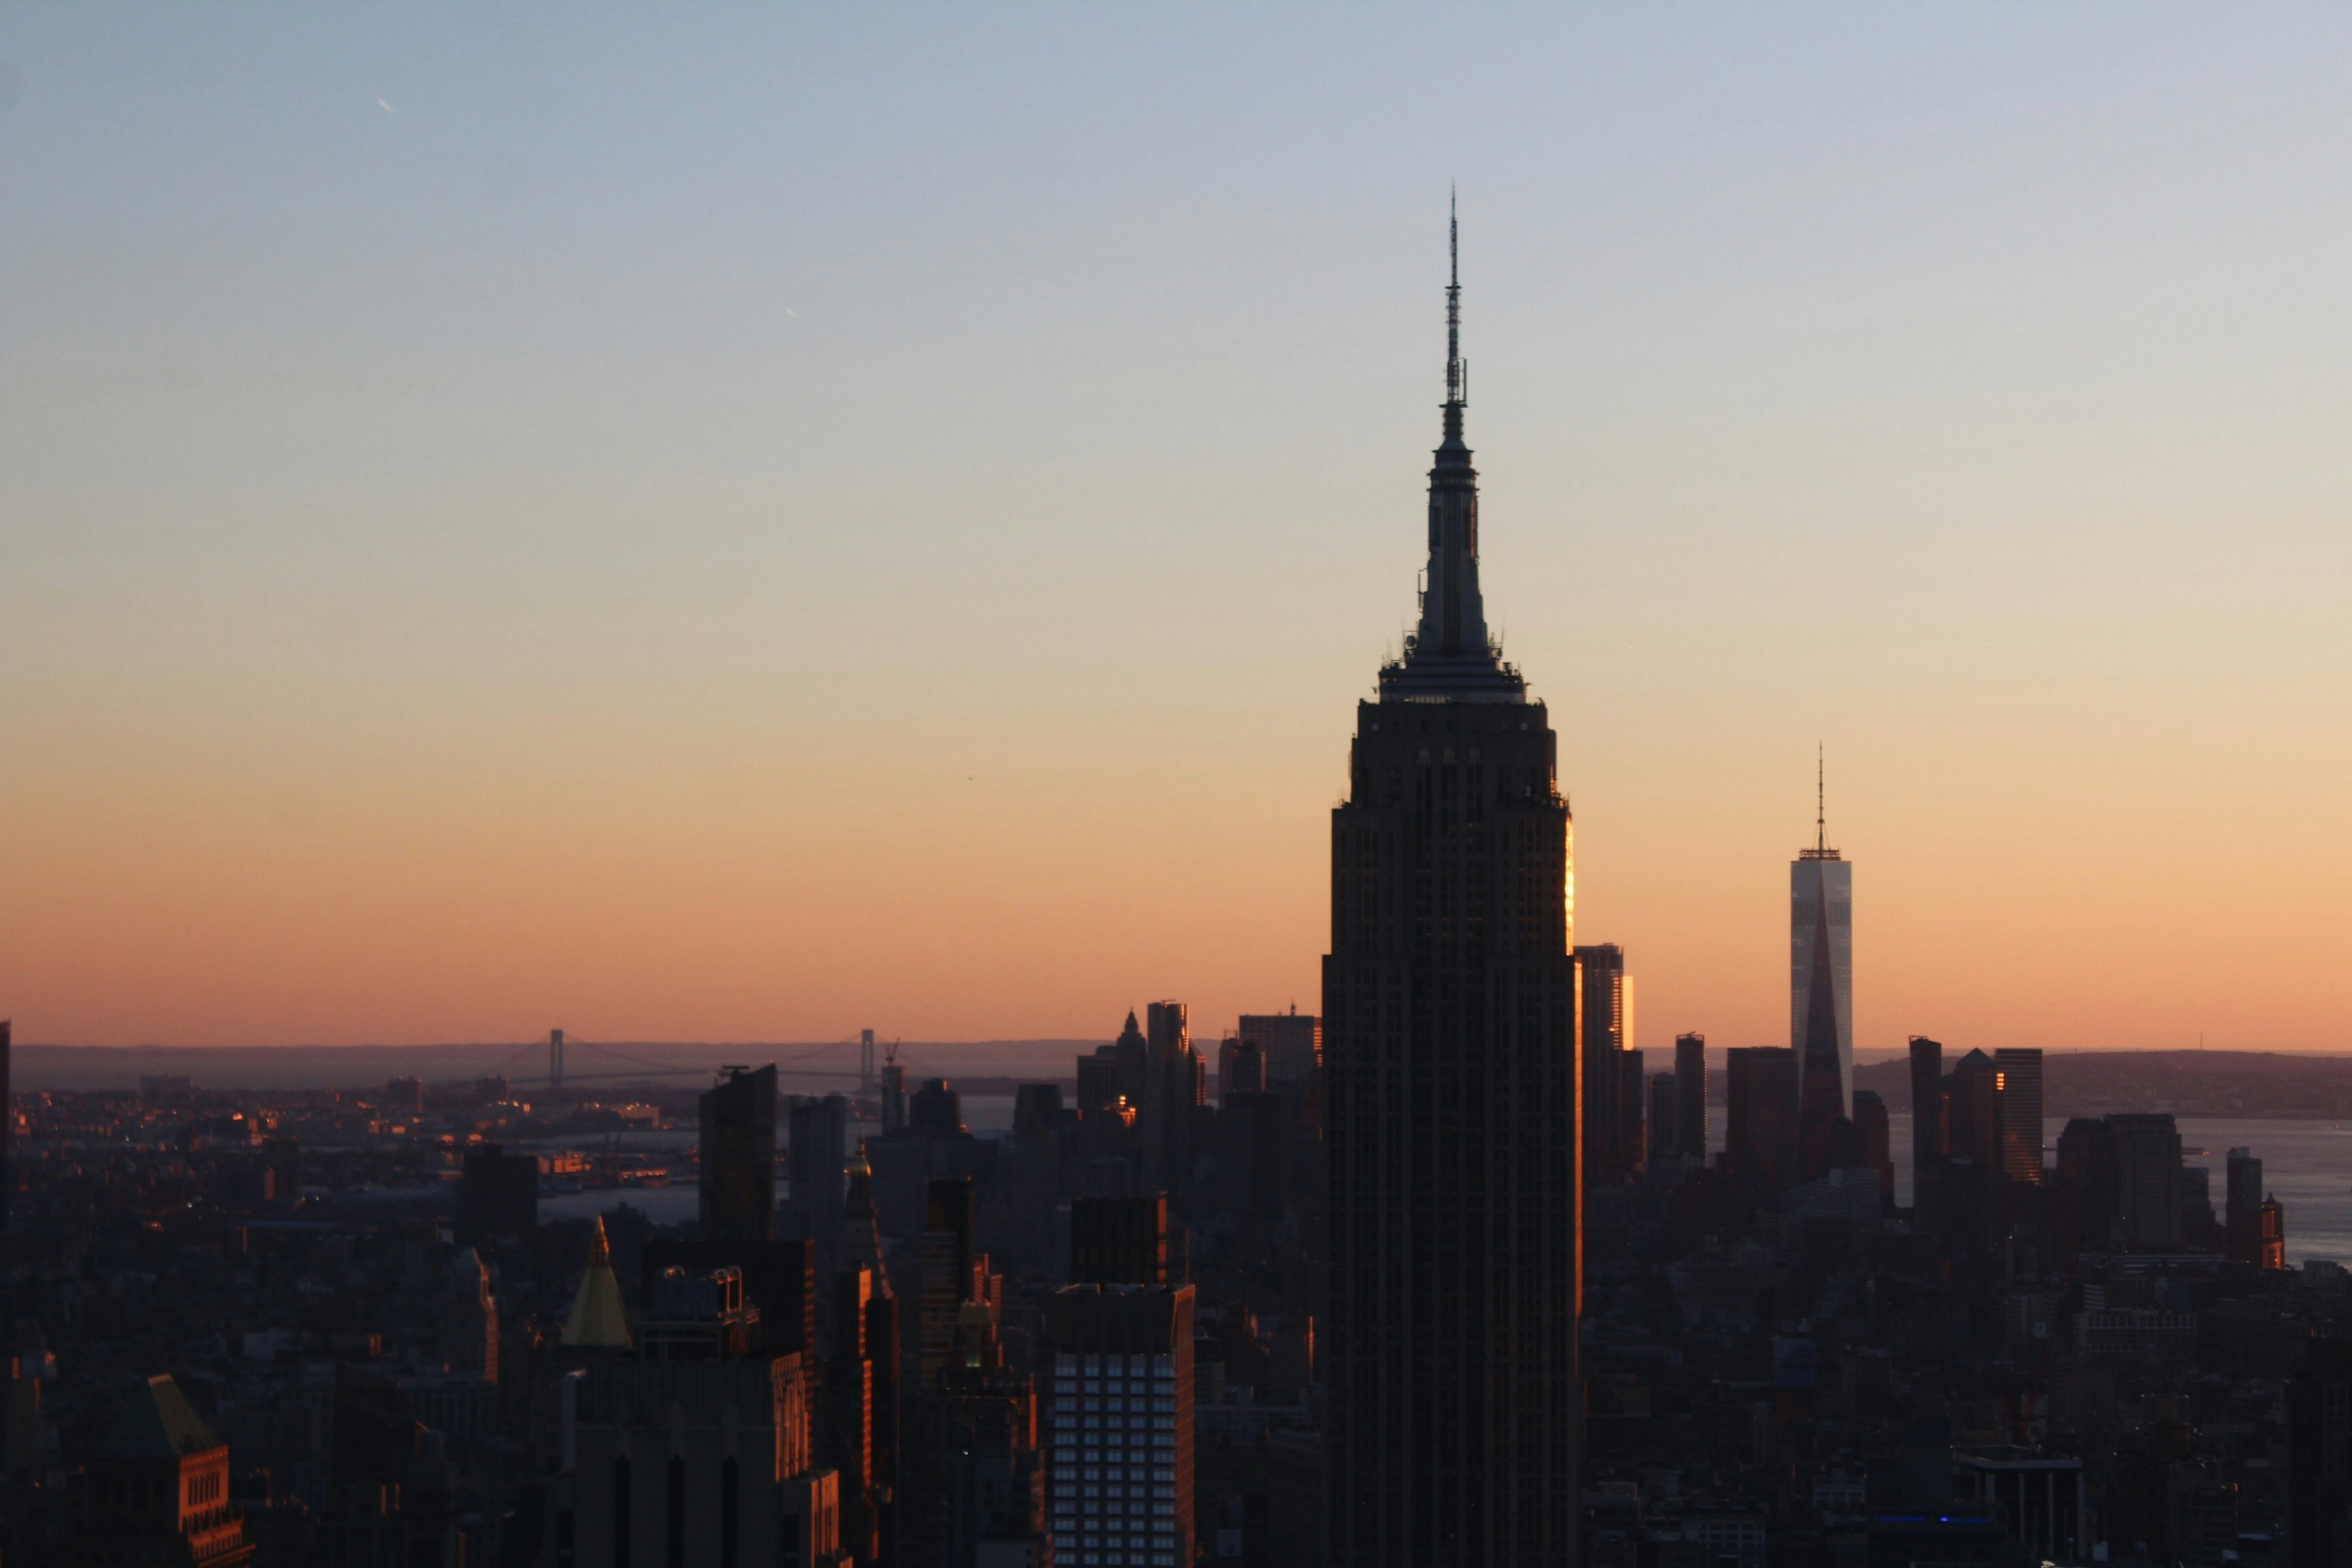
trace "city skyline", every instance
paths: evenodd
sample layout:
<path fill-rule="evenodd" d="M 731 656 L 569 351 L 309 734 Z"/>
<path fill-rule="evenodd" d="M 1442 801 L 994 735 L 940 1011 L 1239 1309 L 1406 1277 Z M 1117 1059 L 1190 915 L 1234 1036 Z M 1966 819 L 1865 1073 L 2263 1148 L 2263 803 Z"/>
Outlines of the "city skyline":
<path fill-rule="evenodd" d="M 1341 787 L 1342 693 L 1407 629 L 1414 412 L 1439 395 L 1413 307 L 1434 205 L 1459 176 L 1486 328 L 1477 367 L 1515 594 L 1508 635 L 1568 734 L 1612 737 L 1567 759 L 1591 841 L 1580 889 L 1584 940 L 1622 946 L 1655 1038 L 1780 1039 L 1783 853 L 1801 821 L 1804 749 L 1840 755 L 1842 842 L 1870 863 L 1854 1050 L 1877 1057 L 1916 1031 L 1968 1046 L 2343 1048 L 2352 1032 L 2331 938 L 2352 835 L 2333 807 L 2343 628 L 2345 220 L 2308 198 L 2344 131 L 2342 17 L 2304 16 L 2228 37 L 2190 12 L 2157 12 L 2127 40 L 2090 15 L 1939 21 L 1834 10 L 1743 18 L 1530 17 L 1518 28 L 1380 12 L 1340 47 L 1307 21 L 1113 18 L 748 21 L 731 48 L 625 24 L 587 36 L 515 17 L 401 27 L 357 13 L 277 25 L 20 10 L 0 38 L 0 176 L 11 196 L 6 340 L 0 765 L 0 1007 L 34 1043 L 526 1040 L 560 1020 L 587 1039 L 1091 1038 L 1143 997 L 1181 994 L 1211 1021 L 1311 1001 L 1328 926 L 1319 819 Z M 2037 963 L 1983 978 L 1950 959 L 1994 919 Z M 2157 969 L 2189 910 L 2210 960 L 2185 979 Z"/>

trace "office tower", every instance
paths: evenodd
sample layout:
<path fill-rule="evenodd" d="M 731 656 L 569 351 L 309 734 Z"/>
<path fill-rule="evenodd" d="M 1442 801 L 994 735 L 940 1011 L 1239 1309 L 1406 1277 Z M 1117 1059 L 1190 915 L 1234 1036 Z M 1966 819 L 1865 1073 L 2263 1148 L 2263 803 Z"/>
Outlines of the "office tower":
<path fill-rule="evenodd" d="M 205 1568 L 242 1568 L 253 1559 L 254 1546 L 246 1540 L 242 1510 L 230 1498 L 229 1448 L 204 1423 L 172 1377 L 159 1374 L 142 1384 L 97 1442 L 73 1484 L 76 1526 L 68 1562 L 92 1564 L 193 1563 Z"/>
<path fill-rule="evenodd" d="M 548 1081 L 551 1093 L 560 1092 L 564 1085 L 564 1032 L 561 1027 L 550 1030 L 549 1046 L 549 1066 Z"/>
<path fill-rule="evenodd" d="M 1726 1164 L 1736 1175 L 1768 1195 L 1798 1183 L 1799 1082 L 1796 1053 L 1781 1047 L 1735 1047 L 1725 1052 L 1727 1099 L 1725 1150 Z"/>
<path fill-rule="evenodd" d="M 2069 1250 L 2103 1249 L 2109 1245 L 2117 1213 L 2117 1176 L 2116 1150 L 2112 1131 L 2105 1121 L 2092 1118 L 2071 1118 L 2060 1136 L 2057 1146 L 2056 1185 L 2061 1213 L 2068 1227 Z"/>
<path fill-rule="evenodd" d="M 485 1143 L 466 1152 L 455 1206 L 455 1240 L 460 1247 L 488 1247 L 501 1240 L 528 1239 L 537 1233 L 538 1157 L 526 1152 L 508 1153 L 497 1143 Z"/>
<path fill-rule="evenodd" d="M 907 1124 L 906 1072 L 904 1067 L 893 1061 L 884 1066 L 880 1072 L 880 1102 L 881 1130 L 886 1133 L 902 1130 Z"/>
<path fill-rule="evenodd" d="M 1619 1080 L 1617 1099 L 1618 1114 L 1613 1132 L 1618 1150 L 1618 1169 L 1620 1175 L 1641 1165 L 1647 1142 L 1645 1116 L 1647 1099 L 1643 1052 L 1627 1047 L 1618 1053 Z"/>
<path fill-rule="evenodd" d="M 1882 1098 L 1873 1090 L 1855 1090 L 1853 1101 L 1853 1121 L 1862 1151 L 1863 1163 L 1878 1170 L 1882 1201 L 1891 1206 L 1894 1196 L 1894 1166 L 1891 1152 L 1891 1130 L 1888 1110 Z"/>
<path fill-rule="evenodd" d="M 1125 1563 L 1186 1568 L 1194 1562 L 1193 1287 L 1075 1284 L 1057 1292 L 1047 1304 L 1046 1329 L 1052 1346 L 1054 1374 L 1052 1429 L 1049 1447 L 1054 1562 L 1061 1568 Z"/>
<path fill-rule="evenodd" d="M 561 1341 L 567 1347 L 598 1349 L 626 1348 L 632 1342 L 625 1302 L 613 1266 L 602 1215 L 593 1216 L 588 1263 L 569 1310 Z"/>
<path fill-rule="evenodd" d="M 889 1500 L 898 1482 L 897 1307 L 887 1277 L 867 1264 L 852 1262 L 835 1276 L 832 1351 L 825 1373 L 826 1418 L 822 1458 L 839 1472 L 843 1510 L 842 1542 L 859 1563 L 890 1563 L 894 1545 Z"/>
<path fill-rule="evenodd" d="M 2180 1174 L 2181 1241 L 2183 1248 L 2202 1253 L 2218 1253 L 2225 1250 L 2225 1238 L 2213 1209 L 2210 1171 L 2205 1166 L 2184 1163 Z"/>
<path fill-rule="evenodd" d="M 1168 1214 L 1165 1195 L 1157 1194 L 1145 1197 L 1076 1198 L 1071 1202 L 1071 1279 L 1072 1283 L 1160 1285 L 1169 1282 Z"/>
<path fill-rule="evenodd" d="M 1061 1089 L 1058 1084 L 1022 1084 L 1016 1088 L 1013 1131 L 1017 1139 L 1050 1137 L 1061 1124 L 1063 1109 Z"/>
<path fill-rule="evenodd" d="M 962 1118 L 961 1097 L 947 1079 L 936 1078 L 925 1080 L 908 1101 L 908 1127 L 925 1137 L 940 1140 L 951 1140 L 965 1136 L 969 1131 Z"/>
<path fill-rule="evenodd" d="M 450 1260 L 438 1314 L 436 1355 L 445 1370 L 497 1384 L 499 1376 L 499 1310 L 488 1270 L 473 1247 L 459 1247 Z"/>
<path fill-rule="evenodd" d="M 421 1113 L 424 1108 L 424 1090 L 421 1079 L 415 1077 L 399 1077 L 389 1080 L 384 1090 L 384 1111 L 405 1117 Z"/>
<path fill-rule="evenodd" d="M 1236 1227 L 1234 1239 L 1256 1265 L 1273 1263 L 1274 1228 L 1282 1218 L 1291 1190 L 1290 1166 L 1296 1152 L 1299 1096 L 1287 1090 L 1237 1091 L 1226 1097 L 1213 1124 L 1213 1165 L 1217 1199 L 1224 1220 Z"/>
<path fill-rule="evenodd" d="M 2267 1271 L 2283 1270 L 2286 1268 L 2284 1210 L 2274 1195 L 2265 1197 L 2257 1211 L 2258 1262 L 2260 1268 Z"/>
<path fill-rule="evenodd" d="M 2000 1048 L 1993 1057 L 2000 1088 L 2000 1163 L 2002 1178 L 2013 1184 L 2039 1184 L 2042 1178 L 2043 1095 L 2042 1052 L 2038 1048 Z"/>
<path fill-rule="evenodd" d="M 1623 1053 L 1631 1044 L 1631 979 L 1625 974 L 1623 949 L 1613 943 L 1575 947 L 1580 997 L 1580 1039 L 1583 1068 L 1582 1141 L 1585 1181 L 1588 1187 L 1615 1181 L 1628 1168 L 1630 1152 L 1625 1137 Z"/>
<path fill-rule="evenodd" d="M 1255 1041 L 1230 1036 L 1220 1044 L 1218 1062 L 1218 1092 L 1221 1102 L 1233 1093 L 1262 1091 L 1266 1087 L 1264 1055 Z"/>
<path fill-rule="evenodd" d="M 1966 1161 L 1967 1183 L 1973 1192 L 1988 1196 L 1994 1191 L 2001 1172 L 2000 1076 L 1992 1060 L 1980 1050 L 1972 1049 L 1946 1075 L 1941 1090 L 1945 1110 L 1943 1147 L 1948 1161 Z"/>
<path fill-rule="evenodd" d="M 1924 1214 L 1929 1208 L 1934 1174 L 1941 1161 L 1943 1123 L 1941 1045 L 1934 1039 L 1916 1035 L 1908 1038 L 1908 1058 L 1911 1100 L 1912 1162 L 1914 1170 L 1913 1200 L 1915 1208 Z"/>
<path fill-rule="evenodd" d="M 963 1307 L 974 1303 L 994 1311 L 1001 1304 L 1001 1278 L 990 1271 L 988 1257 L 975 1248 L 975 1197 L 970 1177 L 932 1179 L 928 1189 L 926 1226 L 919 1242 L 921 1278 L 919 1327 L 920 1392 L 929 1392 L 939 1372 L 951 1358 Z"/>
<path fill-rule="evenodd" d="M 949 1564 L 1043 1563 L 1050 1559 L 1051 1546 L 1045 1525 L 1045 1456 L 1041 1449 L 1034 1384 L 1027 1374 L 1005 1364 L 993 1313 L 968 1305 L 959 1324 L 957 1352 L 940 1373 L 939 1389 L 918 1411 L 926 1429 L 918 1446 L 935 1458 L 928 1499 L 932 1505 L 929 1534 L 938 1545 L 936 1557 L 915 1559 Z"/>
<path fill-rule="evenodd" d="M 2226 1156 L 2225 1256 L 2231 1262 L 2260 1265 L 2262 1250 L 2263 1163 L 2247 1147 L 2231 1148 Z"/>
<path fill-rule="evenodd" d="M 1142 1144 L 1145 1180 L 1168 1191 L 1180 1207 L 1188 1193 L 1193 1155 L 1192 1136 L 1196 1110 L 1204 1102 L 1204 1068 L 1190 1041 L 1188 1007 L 1181 1002 L 1167 1001 L 1148 1004 L 1143 1089 L 1136 1126 Z"/>
<path fill-rule="evenodd" d="M 2316 1336 L 2305 1342 L 2302 1364 L 2284 1389 L 2288 1508 L 2287 1560 L 2295 1568 L 2335 1568 L 2352 1557 L 2352 1340 Z"/>
<path fill-rule="evenodd" d="M 11 1198 L 16 1185 L 11 1141 L 13 1119 L 9 1097 L 12 1048 L 12 1020 L 0 1019 L 0 1237 L 5 1237 L 8 1228 Z"/>
<path fill-rule="evenodd" d="M 1817 846 L 1801 851 L 1790 866 L 1790 1045 L 1798 1056 L 1801 1082 L 1800 1143 L 1808 1180 L 1826 1167 L 1826 1151 L 1834 1122 L 1849 1118 L 1853 1083 L 1852 866 L 1825 843 L 1825 794 L 1817 804 Z"/>
<path fill-rule="evenodd" d="M 1006 1484 L 1019 1467 L 1012 1451 L 1021 1435 L 1009 1424 L 1018 1415 L 1001 1404 L 1015 1393 L 1003 1374 L 996 1346 L 1002 1314 L 1003 1281 L 975 1246 L 974 1191 L 969 1177 L 933 1179 L 927 1188 L 926 1226 L 919 1241 L 914 1373 L 903 1398 L 904 1440 L 900 1460 L 905 1483 L 895 1511 L 901 1562 L 956 1562 L 950 1548 L 974 1519 L 975 1500 L 960 1492 L 975 1479 L 965 1460 L 979 1444 L 1003 1458 L 982 1467 L 995 1479 L 982 1482 L 988 1490 Z M 975 1398 L 991 1408 L 976 1411 L 962 1403 Z"/>
<path fill-rule="evenodd" d="M 557 1540 L 571 1542 L 576 1568 L 647 1568 L 687 1563 L 825 1563 L 838 1560 L 839 1474 L 813 1461 L 809 1378 L 796 1354 L 772 1355 L 755 1348 L 739 1273 L 727 1268 L 698 1276 L 679 1268 L 664 1277 L 646 1322 L 642 1353 L 594 1360 L 573 1376 L 573 1469 L 556 1482 Z"/>
<path fill-rule="evenodd" d="M 1237 1031 L 1239 1037 L 1257 1046 L 1265 1060 L 1265 1088 L 1280 1085 L 1301 1086 L 1308 1081 L 1320 1065 L 1322 1051 L 1322 1023 L 1316 1016 L 1297 1014 L 1295 1005 L 1287 1013 L 1240 1016 Z"/>
<path fill-rule="evenodd" d="M 2117 1113 L 2105 1118 L 2115 1149 L 2117 1188 L 2117 1240 L 2130 1251 L 2158 1253 L 2178 1252 L 2182 1241 L 2181 1142 L 2173 1116 L 2160 1113 Z"/>
<path fill-rule="evenodd" d="M 702 1237 L 713 1239 L 765 1239 L 772 1237 L 775 1215 L 775 1151 L 776 1070 L 772 1064 L 752 1071 L 735 1066 L 722 1069 L 730 1076 L 699 1097 L 699 1218 Z"/>
<path fill-rule="evenodd" d="M 1477 578 L 1476 477 L 1464 439 L 1457 289 L 1449 288 L 1449 370 L 1444 439 L 1430 476 L 1427 574 L 1418 627 L 1357 713 L 1348 800 L 1332 814 L 1332 948 L 1324 963 L 1323 1114 L 1328 1158 L 1329 1352 L 1326 1362 L 1326 1552 L 1353 1568 L 1573 1563 L 1580 1510 L 1575 1446 L 1580 1406 L 1575 1328 L 1581 1269 L 1577 966 L 1570 952 L 1571 823 L 1547 711 L 1486 633 Z"/>
<path fill-rule="evenodd" d="M 1652 1161 L 1677 1157 L 1681 1152 L 1679 1142 L 1680 1122 L 1679 1080 L 1676 1074 L 1662 1072 L 1650 1076 L 1648 1100 L 1650 1110 L 1647 1156 Z"/>
<path fill-rule="evenodd" d="M 1703 1162 L 1707 1157 L 1709 1138 L 1705 1035 L 1686 1032 L 1676 1037 L 1675 1064 L 1677 1113 L 1675 1142 L 1682 1155 Z"/>
<path fill-rule="evenodd" d="M 849 1102 L 844 1095 L 788 1096 L 785 1102 L 787 1205 L 795 1232 L 817 1242 L 821 1267 L 829 1268 L 838 1259 L 846 1183 Z"/>
<path fill-rule="evenodd" d="M 814 1380 L 819 1370 L 817 1349 L 818 1279 L 814 1243 L 803 1238 L 727 1239 L 646 1237 L 638 1246 L 639 1271 L 636 1304 L 641 1313 L 653 1311 L 657 1283 L 663 1275 L 678 1269 L 700 1278 L 726 1268 L 736 1274 L 757 1317 L 754 1347 L 773 1354 L 800 1352 L 804 1369 Z"/>

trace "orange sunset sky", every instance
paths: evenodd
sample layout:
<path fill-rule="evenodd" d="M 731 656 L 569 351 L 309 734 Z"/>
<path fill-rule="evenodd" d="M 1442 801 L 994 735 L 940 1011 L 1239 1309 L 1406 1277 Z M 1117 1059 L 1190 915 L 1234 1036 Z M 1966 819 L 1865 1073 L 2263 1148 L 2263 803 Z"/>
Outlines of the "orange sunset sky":
<path fill-rule="evenodd" d="M 2352 1048 L 2352 439 L 2350 16 L 2105 9 L 1492 12 L 790 11 L 681 30 L 645 15 L 121 12 L 13 9 L 0 22 L 0 1002 L 23 1041 L 93 1044 L 601 1040 L 1108 1037 L 1129 1005 L 1180 996 L 1211 1037 L 1243 1011 L 1318 1007 L 1328 831 L 1358 701 L 1410 618 L 1442 381 L 1445 192 L 1457 179 L 1487 609 L 1556 724 L 1576 826 L 1576 933 L 1627 947 L 1641 1044 L 1785 1042 L 1787 859 L 1812 837 L 1815 744 L 1827 747 L 1829 835 L 1855 862 L 1857 1048 L 1931 1032 L 1952 1047 Z"/>

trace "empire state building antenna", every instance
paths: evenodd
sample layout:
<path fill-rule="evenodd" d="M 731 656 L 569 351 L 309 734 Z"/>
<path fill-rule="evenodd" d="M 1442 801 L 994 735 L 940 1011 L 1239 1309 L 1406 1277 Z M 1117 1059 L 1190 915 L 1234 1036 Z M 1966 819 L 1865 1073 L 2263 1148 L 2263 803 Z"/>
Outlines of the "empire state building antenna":
<path fill-rule="evenodd" d="M 1466 367 L 1461 358 L 1459 350 L 1460 295 L 1458 256 L 1458 205 L 1454 192 L 1449 190 L 1449 233 L 1450 279 L 1447 293 L 1448 360 L 1447 364 L 1447 405 L 1457 409 L 1466 404 Z"/>

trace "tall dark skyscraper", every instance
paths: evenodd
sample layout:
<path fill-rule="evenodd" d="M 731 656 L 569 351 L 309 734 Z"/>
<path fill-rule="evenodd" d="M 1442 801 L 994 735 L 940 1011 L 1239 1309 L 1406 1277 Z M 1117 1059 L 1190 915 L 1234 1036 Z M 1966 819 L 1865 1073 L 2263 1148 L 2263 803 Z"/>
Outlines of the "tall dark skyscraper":
<path fill-rule="evenodd" d="M 1426 581 L 1417 629 L 1359 710 L 1348 799 L 1332 816 L 1332 947 L 1324 966 L 1324 1042 L 1330 1249 L 1325 1548 L 1330 1563 L 1426 1567 L 1572 1564 L 1577 1553 L 1579 1389 L 1576 1331 L 1581 1260 L 1577 970 L 1570 951 L 1571 824 L 1547 714 L 1487 633 L 1479 590 L 1476 476 L 1463 436 L 1465 383 L 1458 350 L 1458 269 L 1448 293 L 1448 365 L 1443 441 L 1430 476 Z"/>
<path fill-rule="evenodd" d="M 15 1182 L 10 1135 L 12 1121 L 9 1107 L 12 1022 L 0 1018 L 0 1236 L 5 1236 L 8 1226 L 11 1196 Z"/>
<path fill-rule="evenodd" d="M 1704 1161 L 1708 1153 L 1707 1096 L 1705 1035 L 1686 1032 L 1676 1037 L 1675 1064 L 1678 1121 L 1675 1142 L 1682 1155 Z"/>
<path fill-rule="evenodd" d="M 1588 1187 L 1614 1181 L 1638 1162 L 1640 1151 L 1628 1137 L 1628 1120 L 1639 1121 L 1639 1107 L 1626 1105 L 1624 1055 L 1633 1047 L 1633 981 L 1625 972 L 1623 949 L 1614 943 L 1577 946 L 1573 951 L 1579 970 L 1582 1078 L 1582 1127 L 1583 1176 Z"/>
<path fill-rule="evenodd" d="M 2040 1184 L 2043 1172 L 2042 1156 L 2043 1128 L 2042 1051 L 2038 1048 L 1997 1048 L 1994 1061 L 2000 1079 L 2000 1159 L 2002 1178 L 2014 1184 Z"/>
<path fill-rule="evenodd" d="M 772 1064 L 754 1071 L 730 1067 L 728 1077 L 699 1098 L 699 1218 L 701 1234 L 705 1239 L 766 1240 L 773 1237 L 776 1204 L 776 1070 Z"/>
<path fill-rule="evenodd" d="M 1799 1181 L 1800 1081 L 1796 1054 L 1783 1047 L 1735 1047 L 1725 1052 L 1727 1099 L 1725 1161 L 1732 1171 L 1764 1194 L 1775 1194 Z"/>
<path fill-rule="evenodd" d="M 1825 842 L 1825 795 L 1817 815 L 1817 846 L 1802 850 L 1790 867 L 1791 1011 L 1790 1047 L 1796 1052 L 1800 1079 L 1800 1150 L 1804 1176 L 1809 1179 L 1826 1170 L 1835 1122 L 1850 1118 L 1853 1068 L 1852 865 Z"/>
<path fill-rule="evenodd" d="M 1932 1207 L 1934 1173 L 1941 1159 L 1943 1125 L 1941 1045 L 1936 1039 L 1914 1035 L 1907 1040 L 1911 1098 L 1912 1160 L 1914 1169 L 1913 1201 L 1923 1215 Z"/>

